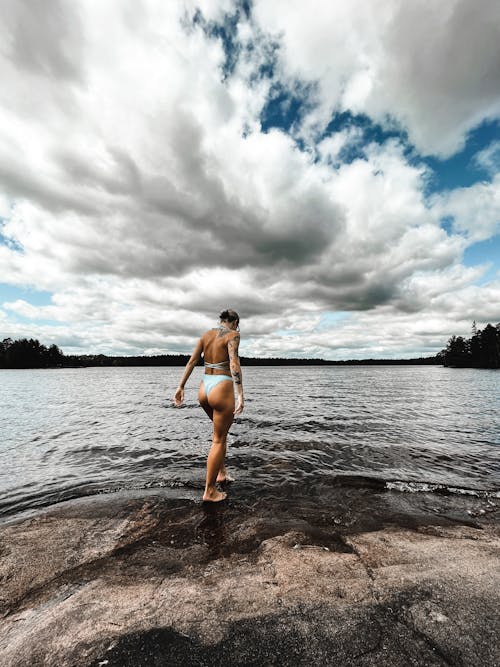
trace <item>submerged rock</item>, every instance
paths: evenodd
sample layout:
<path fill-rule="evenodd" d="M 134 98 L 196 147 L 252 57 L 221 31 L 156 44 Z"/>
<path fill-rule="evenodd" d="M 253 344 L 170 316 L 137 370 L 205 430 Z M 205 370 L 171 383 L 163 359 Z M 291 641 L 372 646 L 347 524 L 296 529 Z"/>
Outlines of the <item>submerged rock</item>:
<path fill-rule="evenodd" d="M 275 517 L 229 505 L 204 508 L 190 499 L 140 498 L 124 500 L 111 496 L 63 503 L 29 519 L 15 521 L 2 527 L 0 549 L 1 602 L 0 663 L 5 667 L 43 665 L 77 667 L 160 665 L 433 665 L 499 665 L 500 537 L 499 526 L 423 525 L 406 528 L 395 526 L 351 533 L 333 520 L 316 526 L 302 516 Z"/>

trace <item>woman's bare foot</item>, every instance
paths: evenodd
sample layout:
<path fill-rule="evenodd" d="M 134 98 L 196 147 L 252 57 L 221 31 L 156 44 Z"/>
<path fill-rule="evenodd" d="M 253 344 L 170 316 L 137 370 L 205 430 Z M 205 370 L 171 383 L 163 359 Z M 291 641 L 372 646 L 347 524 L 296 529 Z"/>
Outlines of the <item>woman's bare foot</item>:
<path fill-rule="evenodd" d="M 219 491 L 214 488 L 213 489 L 209 489 L 204 493 L 203 498 L 203 502 L 221 502 L 227 498 L 227 493 Z"/>

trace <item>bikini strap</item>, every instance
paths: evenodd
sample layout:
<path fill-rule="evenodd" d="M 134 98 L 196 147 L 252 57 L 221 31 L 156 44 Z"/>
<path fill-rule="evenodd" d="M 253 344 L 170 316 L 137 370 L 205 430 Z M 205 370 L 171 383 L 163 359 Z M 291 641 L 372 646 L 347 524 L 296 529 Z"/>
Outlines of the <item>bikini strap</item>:
<path fill-rule="evenodd" d="M 203 365 L 207 368 L 222 370 L 228 370 L 230 366 L 229 361 L 225 361 L 214 363 L 210 363 L 205 361 Z"/>

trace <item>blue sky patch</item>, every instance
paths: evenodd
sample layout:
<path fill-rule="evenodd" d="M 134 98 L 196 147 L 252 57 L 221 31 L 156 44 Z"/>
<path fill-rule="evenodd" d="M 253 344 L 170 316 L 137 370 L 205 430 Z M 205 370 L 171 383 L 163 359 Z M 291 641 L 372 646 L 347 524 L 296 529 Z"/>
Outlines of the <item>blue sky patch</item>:
<path fill-rule="evenodd" d="M 346 111 L 333 115 L 331 120 L 319 141 L 335 133 L 348 129 L 355 128 L 361 132 L 359 141 L 346 145 L 340 152 L 339 159 L 345 164 L 365 157 L 365 147 L 371 143 L 382 144 L 391 139 L 397 139 L 404 147 L 404 154 L 409 163 L 413 165 L 424 164 L 431 169 L 432 174 L 426 185 L 425 195 L 429 196 L 440 191 L 470 186 L 481 181 L 491 182 L 491 172 L 476 160 L 477 154 L 487 148 L 493 143 L 500 140 L 500 123 L 496 121 L 485 121 L 469 132 L 464 148 L 450 158 L 444 159 L 429 156 L 425 157 L 418 154 L 408 138 L 407 132 L 399 128 L 396 123 L 389 119 L 386 127 L 374 122 L 366 114 L 356 114 Z"/>
<path fill-rule="evenodd" d="M 483 284 L 492 280 L 500 269 L 500 235 L 498 234 L 490 238 L 473 244 L 464 250 L 463 263 L 467 266 L 472 267 L 477 265 L 491 263 L 491 268 L 479 279 L 478 284 Z"/>
<path fill-rule="evenodd" d="M 449 158 L 443 160 L 433 157 L 426 157 L 421 160 L 432 169 L 433 175 L 427 185 L 427 195 L 445 190 L 449 190 L 461 187 L 468 187 L 479 181 L 491 182 L 491 175 L 489 171 L 478 163 L 475 158 L 478 153 L 500 139 L 500 123 L 496 121 L 485 121 L 469 132 L 464 148 L 459 152 Z"/>
<path fill-rule="evenodd" d="M 365 157 L 364 147 L 371 143 L 383 144 L 390 139 L 398 139 L 403 145 L 407 144 L 407 134 L 396 126 L 394 122 L 389 119 L 386 128 L 379 124 L 374 122 L 365 114 L 354 114 L 348 111 L 334 113 L 329 123 L 319 140 L 320 141 L 335 133 L 354 128 L 361 132 L 361 136 L 359 142 L 349 144 L 342 149 L 339 158 L 344 163 L 349 163 L 357 159 Z"/>
<path fill-rule="evenodd" d="M 223 79 L 228 78 L 233 72 L 237 62 L 241 47 L 237 40 L 238 26 L 242 13 L 247 19 L 250 15 L 251 11 L 251 3 L 244 1 L 237 3 L 236 10 L 233 14 L 226 14 L 222 23 L 214 21 L 207 21 L 199 9 L 195 13 L 192 21 L 194 26 L 200 26 L 207 37 L 220 40 L 225 54 L 225 61 L 222 68 Z"/>
<path fill-rule="evenodd" d="M 365 114 L 354 114 L 348 111 L 334 113 L 327 127 L 317 141 L 320 142 L 333 134 L 344 131 L 354 129 L 358 131 L 359 135 L 356 140 L 348 142 L 340 151 L 338 157 L 339 162 L 343 164 L 349 164 L 358 159 L 366 159 L 366 146 L 375 143 L 381 145 L 390 140 L 396 139 L 404 147 L 403 154 L 411 161 L 412 148 L 408 143 L 408 138 L 406 132 L 402 130 L 394 120 L 388 117 L 386 126 L 373 122 L 371 118 Z"/>
<path fill-rule="evenodd" d="M 447 235 L 450 236 L 453 234 L 453 224 L 454 220 L 453 216 L 446 216 L 440 220 L 440 225 L 443 230 L 446 231 Z"/>
<path fill-rule="evenodd" d="M 12 302 L 21 299 L 35 306 L 42 306 L 51 305 L 52 292 L 36 290 L 31 288 L 13 286 L 4 283 L 0 283 L 0 305 L 6 302 Z"/>
<path fill-rule="evenodd" d="M 270 92 L 270 96 L 266 104 L 262 110 L 260 119 L 262 131 L 266 132 L 273 128 L 276 128 L 286 132 L 290 131 L 294 123 L 300 122 L 302 117 L 312 106 L 310 100 L 314 86 L 303 84 L 296 82 L 293 90 L 278 83 L 273 85 Z"/>
<path fill-rule="evenodd" d="M 335 325 L 348 319 L 351 317 L 351 313 L 344 311 L 329 311 L 322 313 L 321 318 L 319 324 L 315 327 L 315 331 L 319 332 L 330 329 L 335 326 Z"/>
<path fill-rule="evenodd" d="M 2 232 L 2 225 L 5 221 L 5 219 L 0 217 L 0 245 L 4 245 L 10 249 L 18 252 L 22 252 L 23 250 L 22 246 L 15 241 L 10 238 L 5 236 Z"/>

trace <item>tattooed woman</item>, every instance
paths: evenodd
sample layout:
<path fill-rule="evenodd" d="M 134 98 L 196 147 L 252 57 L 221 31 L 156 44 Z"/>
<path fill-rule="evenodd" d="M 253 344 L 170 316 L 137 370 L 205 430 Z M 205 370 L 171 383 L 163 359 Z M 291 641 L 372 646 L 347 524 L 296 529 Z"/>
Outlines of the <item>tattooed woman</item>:
<path fill-rule="evenodd" d="M 244 407 L 242 376 L 238 352 L 240 339 L 239 330 L 239 316 L 234 310 L 228 309 L 220 313 L 220 326 L 204 333 L 197 343 L 185 369 L 183 376 L 174 396 L 175 405 L 180 406 L 184 399 L 184 387 L 198 361 L 203 353 L 205 371 L 198 393 L 199 403 L 213 422 L 212 444 L 207 461 L 206 483 L 203 500 L 209 502 L 220 502 L 228 496 L 216 488 L 216 482 L 232 481 L 226 471 L 225 460 L 227 434 L 235 416 L 240 414 Z M 237 403 L 235 408 L 234 385 L 237 392 Z"/>

